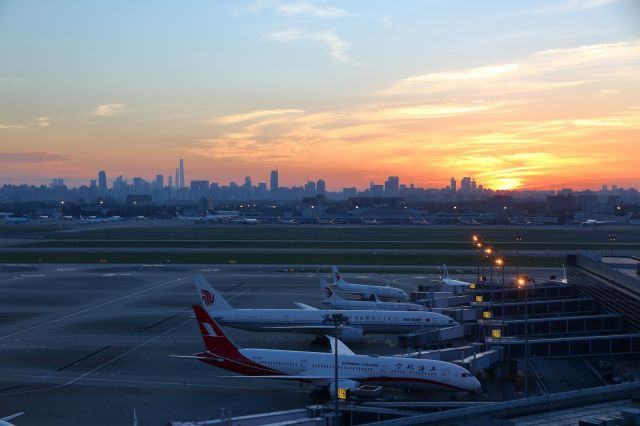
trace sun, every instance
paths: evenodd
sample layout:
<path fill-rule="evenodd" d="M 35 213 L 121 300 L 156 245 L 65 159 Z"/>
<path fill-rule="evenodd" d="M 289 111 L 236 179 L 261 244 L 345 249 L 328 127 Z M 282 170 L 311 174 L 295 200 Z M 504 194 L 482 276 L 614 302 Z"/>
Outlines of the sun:
<path fill-rule="evenodd" d="M 490 187 L 496 190 L 511 190 L 519 188 L 523 185 L 521 178 L 498 178 L 490 182 L 491 183 Z"/>

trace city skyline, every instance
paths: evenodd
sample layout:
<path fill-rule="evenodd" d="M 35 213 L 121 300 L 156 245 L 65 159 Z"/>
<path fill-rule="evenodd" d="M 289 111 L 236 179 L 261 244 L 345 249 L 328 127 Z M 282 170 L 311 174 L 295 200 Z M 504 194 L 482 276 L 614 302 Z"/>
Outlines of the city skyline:
<path fill-rule="evenodd" d="M 361 188 L 395 175 L 421 188 L 446 188 L 452 176 L 471 176 L 493 189 L 598 189 L 604 183 L 637 188 L 640 181 L 635 165 L 640 137 L 640 51 L 639 4 L 630 0 L 579 0 L 509 3 L 428 1 L 403 4 L 357 1 L 347 3 L 273 0 L 200 3 L 115 2 L 90 4 L 70 0 L 53 3 L 6 1 L 0 7 L 0 51 L 6 59 L 0 68 L 0 96 L 8 101 L 0 110 L 0 184 L 45 183 L 58 176 L 73 187 L 97 178 L 95 170 L 106 170 L 110 176 L 175 176 L 174 185 L 182 181 L 175 159 L 182 157 L 189 166 L 188 180 L 243 181 L 248 174 L 257 182 L 269 182 L 271 170 L 280 169 L 279 185 L 290 186 L 324 178 L 328 191 L 350 186 Z"/>

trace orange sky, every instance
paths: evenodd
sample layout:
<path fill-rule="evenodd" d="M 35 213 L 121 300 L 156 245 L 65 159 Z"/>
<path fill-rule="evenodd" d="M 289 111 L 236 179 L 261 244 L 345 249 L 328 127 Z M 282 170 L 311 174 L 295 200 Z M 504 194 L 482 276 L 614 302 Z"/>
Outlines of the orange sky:
<path fill-rule="evenodd" d="M 112 42 L 119 35 L 95 35 L 90 27 L 57 29 L 40 34 L 38 29 L 18 25 L 32 12 L 26 4 L 11 2 L 0 17 L 0 48 L 11 61 L 0 72 L 0 95 L 5 101 L 0 110 L 0 183 L 25 182 L 40 183 L 58 175 L 74 186 L 96 178 L 98 169 L 106 169 L 110 179 L 120 174 L 151 179 L 158 173 L 170 174 L 184 157 L 188 179 L 207 179 L 225 184 L 251 175 L 254 183 L 268 181 L 269 170 L 279 168 L 281 185 L 303 184 L 307 180 L 325 179 L 329 189 L 381 183 L 390 175 L 400 176 L 401 182 L 426 187 L 446 187 L 450 177 L 470 176 L 491 189 L 599 188 L 603 183 L 638 188 L 640 180 L 637 164 L 640 150 L 640 34 L 622 18 L 632 10 L 630 2 L 612 0 L 600 2 L 523 3 L 531 8 L 487 11 L 514 26 L 483 38 L 467 38 L 440 22 L 439 35 L 451 30 L 446 47 L 423 43 L 428 31 L 409 10 L 382 10 L 365 2 L 351 3 L 350 8 L 370 9 L 371 22 L 357 21 L 357 12 L 315 3 L 258 2 L 235 8 L 226 2 L 203 6 L 217 14 L 218 26 L 191 25 L 200 38 L 182 41 L 183 34 L 172 33 L 164 41 L 168 47 L 159 50 L 155 37 L 164 37 L 157 27 L 144 36 L 127 34 L 127 24 L 135 29 L 135 20 L 123 23 L 122 44 Z M 102 17 L 106 24 L 120 19 L 116 9 Z M 469 33 L 482 23 L 471 20 Z M 224 31 L 227 38 L 222 41 L 216 31 Z"/>

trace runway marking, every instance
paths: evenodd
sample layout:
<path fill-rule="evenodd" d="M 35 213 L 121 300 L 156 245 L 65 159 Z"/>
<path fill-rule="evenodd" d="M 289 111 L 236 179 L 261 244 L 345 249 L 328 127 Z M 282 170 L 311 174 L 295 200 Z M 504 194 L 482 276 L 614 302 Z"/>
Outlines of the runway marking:
<path fill-rule="evenodd" d="M 183 280 L 184 276 L 183 277 L 175 278 L 169 281 L 163 282 L 161 284 L 138 291 L 125 296 L 90 307 L 83 309 L 79 311 L 47 322 L 41 323 L 25 329 L 17 331 L 8 335 L 0 336 L 0 341 L 13 336 L 62 321 L 72 318 L 83 313 L 87 312 L 134 297 L 139 295 L 174 283 Z"/>
<path fill-rule="evenodd" d="M 183 387 L 202 387 L 226 389 L 251 390 L 264 390 L 264 387 L 254 388 L 256 387 L 230 386 L 180 382 L 149 380 L 120 379 L 98 378 L 83 378 L 82 381 L 104 382 L 121 383 L 147 384 L 152 385 L 173 385 Z M 41 376 L 22 374 L 2 374 L 5 376 L 31 378 L 38 378 Z M 308 393 L 308 391 L 292 389 L 291 392 L 302 393 Z M 59 379 L 70 379 L 67 377 L 59 377 Z M 232 379 L 235 376 L 223 376 Z M 20 387 L 25 385 L 18 385 L 10 388 Z M 46 389 L 52 389 L 62 386 L 60 385 L 55 387 Z M 0 394 L 0 396 L 5 395 L 10 395 L 8 394 Z M 215 376 L 218 378 L 223 377 L 221 376 Z"/>
<path fill-rule="evenodd" d="M 115 357 L 88 371 L 62 384 L 40 389 L 35 389 L 19 392 L 1 394 L 0 396 L 17 395 L 47 391 L 48 391 L 65 387 L 71 385 L 76 382 L 83 379 L 91 374 L 116 361 L 163 336 L 192 320 L 192 318 L 189 318 L 170 328 L 164 332 L 152 337 Z M 51 374 L 43 376 L 34 376 L 36 377 L 40 377 L 40 380 L 51 377 Z"/>

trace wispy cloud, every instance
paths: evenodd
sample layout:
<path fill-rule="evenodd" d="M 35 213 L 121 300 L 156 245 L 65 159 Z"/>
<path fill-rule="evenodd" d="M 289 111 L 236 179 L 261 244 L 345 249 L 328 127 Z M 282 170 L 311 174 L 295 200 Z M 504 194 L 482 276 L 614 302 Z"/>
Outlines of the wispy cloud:
<path fill-rule="evenodd" d="M 46 127 L 50 126 L 51 122 L 51 118 L 49 117 L 39 117 L 34 120 L 36 126 L 39 127 Z"/>
<path fill-rule="evenodd" d="M 16 124 L 0 124 L 0 129 L 26 129 L 27 127 L 26 125 Z"/>
<path fill-rule="evenodd" d="M 307 1 L 297 1 L 291 2 L 272 0 L 260 0 L 253 3 L 248 9 L 252 11 L 258 11 L 267 8 L 273 10 L 282 15 L 289 16 L 299 15 L 315 17 L 316 18 L 341 18 L 347 16 L 348 14 L 345 10 L 337 7 L 319 7 Z"/>
<path fill-rule="evenodd" d="M 617 2 L 619 0 L 567 0 L 563 1 L 553 2 L 550 4 L 534 10 L 534 13 L 552 13 L 571 12 L 588 10 Z"/>
<path fill-rule="evenodd" d="M 23 153 L 7 152 L 0 152 L 0 163 L 42 163 L 68 160 L 72 158 L 70 155 L 47 153 L 48 152 L 27 152 Z"/>
<path fill-rule="evenodd" d="M 637 68 L 640 63 L 640 39 L 624 42 L 589 45 L 570 48 L 551 49 L 536 52 L 518 61 L 505 64 L 496 64 L 460 70 L 452 70 L 418 75 L 406 78 L 378 93 L 385 95 L 431 94 L 445 92 L 458 93 L 462 96 L 479 96 L 496 93 L 500 94 L 534 92 L 572 87 L 610 76 L 610 71 L 628 69 L 630 65 Z"/>
<path fill-rule="evenodd" d="M 363 63 L 355 60 L 350 57 L 348 52 L 351 46 L 348 42 L 338 35 L 335 29 L 330 29 L 319 31 L 310 31 L 299 28 L 288 28 L 288 29 L 272 32 L 265 35 L 266 39 L 281 43 L 288 43 L 296 41 L 309 41 L 320 45 L 326 49 L 331 57 L 336 61 L 361 65 L 366 65 Z"/>
<path fill-rule="evenodd" d="M 109 116 L 114 115 L 121 112 L 125 109 L 126 105 L 122 103 L 115 103 L 111 104 L 107 104 L 98 106 L 94 111 L 94 115 L 101 116 Z"/>
<path fill-rule="evenodd" d="M 255 120 L 267 117 L 281 116 L 286 115 L 297 114 L 305 111 L 298 109 L 273 109 L 271 110 L 258 110 L 240 114 L 230 115 L 225 116 L 217 118 L 216 121 L 225 124 L 231 124 Z"/>

